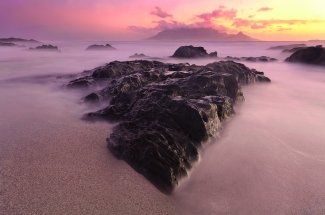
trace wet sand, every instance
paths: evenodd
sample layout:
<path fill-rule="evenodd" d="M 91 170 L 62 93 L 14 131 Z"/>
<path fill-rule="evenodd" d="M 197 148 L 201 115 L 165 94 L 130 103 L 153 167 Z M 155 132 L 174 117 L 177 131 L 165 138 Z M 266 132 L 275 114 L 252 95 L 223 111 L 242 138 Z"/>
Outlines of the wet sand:
<path fill-rule="evenodd" d="M 0 175 L 0 214 L 134 214 L 178 214 L 170 198 L 161 193 L 144 178 L 133 170 L 124 162 L 115 159 L 111 153 L 107 150 L 105 141 L 111 126 L 106 123 L 86 123 L 80 120 L 80 110 L 72 97 L 66 97 L 63 92 L 59 93 L 47 88 L 36 86 L 28 86 L 28 92 L 25 85 L 2 85 L 0 97 L 1 102 L 0 111 Z"/>
<path fill-rule="evenodd" d="M 191 177 L 186 180 L 175 193 L 173 197 L 181 210 L 182 214 L 193 215 L 199 214 L 242 215 L 321 215 L 325 214 L 325 94 L 325 70 L 320 67 L 276 63 L 272 64 L 255 64 L 255 68 L 261 67 L 271 79 L 273 83 L 266 85 L 254 85 L 244 88 L 245 102 L 237 107 L 236 114 L 226 125 L 220 139 L 207 147 L 202 153 L 201 161 L 192 172 Z"/>
<path fill-rule="evenodd" d="M 21 214 L 225 214 L 229 215 L 246 214 L 282 214 L 286 215 L 325 214 L 325 120 L 325 84 L 324 68 L 287 64 L 280 62 L 286 57 L 283 53 L 267 50 L 274 43 L 202 43 L 211 51 L 218 50 L 222 56 L 251 56 L 252 47 L 256 56 L 266 55 L 280 59 L 278 63 L 247 63 L 247 65 L 265 72 L 273 80 L 270 85 L 252 86 L 244 89 L 246 100 L 226 126 L 221 138 L 214 144 L 208 145 L 202 153 L 201 162 L 197 164 L 191 174 L 171 196 L 164 195 L 124 162 L 118 160 L 107 150 L 105 141 L 112 126 L 106 123 L 87 123 L 79 119 L 87 109 L 79 102 L 82 96 L 61 89 L 59 81 L 52 85 L 50 81 L 45 83 L 43 79 L 33 79 L 33 75 L 66 74 L 77 73 L 116 59 L 121 60 L 140 50 L 150 56 L 166 57 L 181 44 L 151 44 L 123 43 L 116 45 L 120 50 L 108 53 L 84 53 L 79 46 L 67 48 L 60 54 L 44 54 L 15 51 L 11 52 L 0 50 L 0 211 L 0 215 Z M 28 77 L 11 83 L 3 80 L 17 77 Z M 211 60 L 195 60 L 190 63 L 205 64 Z M 26 83 L 31 79 L 34 83 Z"/>

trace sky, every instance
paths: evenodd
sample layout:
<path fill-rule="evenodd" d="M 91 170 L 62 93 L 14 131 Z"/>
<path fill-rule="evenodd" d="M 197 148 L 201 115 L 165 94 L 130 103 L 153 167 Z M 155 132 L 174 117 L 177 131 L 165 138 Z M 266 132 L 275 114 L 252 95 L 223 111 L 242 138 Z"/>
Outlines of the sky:
<path fill-rule="evenodd" d="M 0 0 L 0 37 L 7 37 L 11 36 L 41 39 L 84 39 L 133 40 L 147 38 L 166 28 L 191 27 L 207 27 L 229 33 L 237 33 L 241 31 L 257 39 L 270 41 L 283 40 L 289 41 L 298 40 L 325 39 L 325 0 L 230 0 L 226 1 L 214 0 Z"/>

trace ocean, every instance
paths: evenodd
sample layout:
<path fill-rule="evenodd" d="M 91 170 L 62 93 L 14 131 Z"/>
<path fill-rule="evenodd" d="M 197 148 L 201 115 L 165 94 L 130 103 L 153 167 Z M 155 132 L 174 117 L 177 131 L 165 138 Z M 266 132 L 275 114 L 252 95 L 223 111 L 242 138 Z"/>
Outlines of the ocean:
<path fill-rule="evenodd" d="M 60 47 L 60 53 L 28 51 L 25 47 L 9 48 L 0 47 L 0 214 L 231 214 L 325 214 L 325 67 L 287 63 L 283 60 L 290 55 L 279 50 L 268 50 L 270 46 L 291 44 L 296 42 L 158 42 L 149 41 L 109 42 L 118 50 L 112 51 L 84 51 L 87 46 L 96 43 L 104 43 L 99 41 L 50 41 Z M 227 121 L 219 137 L 209 142 L 201 152 L 200 161 L 172 195 L 166 195 L 157 190 L 153 185 L 124 162 L 115 158 L 106 147 L 106 139 L 114 125 L 104 122 L 86 122 L 81 119 L 83 114 L 97 108 L 84 104 L 81 99 L 84 92 L 76 90 L 67 90 L 64 86 L 68 80 L 61 75 L 76 74 L 114 60 L 132 60 L 128 57 L 136 53 L 142 53 L 148 56 L 159 58 L 164 62 L 185 62 L 202 65 L 215 61 L 213 59 L 177 60 L 169 58 L 179 46 L 188 44 L 204 46 L 208 52 L 217 51 L 220 57 L 232 56 L 236 57 L 267 56 L 277 58 L 278 62 L 241 62 L 249 67 L 262 71 L 272 80 L 272 84 L 255 84 L 243 87 L 245 102 L 236 105 L 236 114 Z"/>

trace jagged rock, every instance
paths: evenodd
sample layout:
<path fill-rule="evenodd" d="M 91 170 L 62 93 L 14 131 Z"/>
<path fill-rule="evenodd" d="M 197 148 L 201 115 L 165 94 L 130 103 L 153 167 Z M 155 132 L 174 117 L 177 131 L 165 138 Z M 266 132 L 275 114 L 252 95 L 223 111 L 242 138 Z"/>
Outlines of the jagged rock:
<path fill-rule="evenodd" d="M 203 47 L 195 47 L 191 45 L 189 46 L 182 46 L 178 48 L 172 56 L 172 57 L 177 58 L 195 58 L 212 57 L 217 57 L 217 52 L 213 52 L 209 54 L 207 52 Z"/>
<path fill-rule="evenodd" d="M 35 48 L 31 48 L 28 50 L 39 51 L 52 51 L 59 52 L 59 50 L 57 46 L 51 45 L 40 45 L 42 46 L 33 47 Z"/>
<path fill-rule="evenodd" d="M 130 56 L 129 57 L 129 58 L 136 59 L 152 60 L 155 61 L 165 61 L 165 60 L 164 58 L 154 57 L 148 56 L 144 54 L 140 53 L 141 54 L 136 53 Z"/>
<path fill-rule="evenodd" d="M 116 48 L 115 48 L 109 44 L 104 45 L 100 45 L 94 44 L 95 45 L 90 45 L 89 48 L 88 46 L 86 50 L 91 50 L 89 51 L 94 50 L 116 50 Z"/>
<path fill-rule="evenodd" d="M 255 57 L 234 57 L 228 56 L 224 59 L 227 60 L 240 61 L 257 62 L 272 62 L 277 61 L 277 59 L 270 57 L 265 56 Z"/>
<path fill-rule="evenodd" d="M 90 76 L 87 76 L 83 77 L 70 81 L 68 85 L 67 86 L 71 88 L 72 88 L 89 87 L 94 81 Z"/>
<path fill-rule="evenodd" d="M 288 62 L 293 62 L 309 64 L 321 65 L 325 65 L 325 48 L 324 48 L 320 45 L 318 46 L 313 47 L 309 47 L 302 49 L 301 49 L 295 52 L 289 57 L 285 60 Z"/>
<path fill-rule="evenodd" d="M 17 38 L 11 37 L 9 38 L 0 38 L 0 42 L 11 43 L 40 43 L 40 42 L 33 39 L 27 39 Z"/>
<path fill-rule="evenodd" d="M 110 99 L 110 105 L 105 108 L 85 115 L 89 119 L 104 119 L 119 122 L 107 140 L 109 149 L 119 158 L 124 160 L 136 170 L 142 174 L 163 192 L 170 193 L 179 182 L 182 177 L 186 176 L 193 163 L 198 159 L 200 146 L 211 137 L 215 137 L 222 127 L 222 122 L 234 113 L 233 107 L 236 101 L 243 101 L 243 95 L 240 86 L 258 81 L 264 81 L 268 80 L 263 73 L 249 68 L 242 64 L 231 61 L 224 61 L 212 63 L 205 66 L 199 66 L 182 63 L 178 64 L 165 64 L 161 62 L 140 60 L 123 62 L 114 61 L 102 67 L 95 68 L 92 73 L 82 78 L 96 82 L 102 80 L 107 80 L 108 85 L 101 90 L 89 94 L 85 99 L 96 103 L 102 99 Z M 69 83 L 80 82 L 80 78 Z"/>
<path fill-rule="evenodd" d="M 209 55 L 209 57 L 216 57 L 214 58 L 218 57 L 218 55 L 217 51 L 213 52 L 212 51 Z"/>
<path fill-rule="evenodd" d="M 146 58 L 149 57 L 144 54 L 142 53 L 137 54 L 139 53 L 136 53 L 132 55 L 128 58 Z"/>
<path fill-rule="evenodd" d="M 296 47 L 294 48 L 286 49 L 282 50 L 282 52 L 287 53 L 293 53 L 299 50 L 306 48 L 307 47 Z"/>

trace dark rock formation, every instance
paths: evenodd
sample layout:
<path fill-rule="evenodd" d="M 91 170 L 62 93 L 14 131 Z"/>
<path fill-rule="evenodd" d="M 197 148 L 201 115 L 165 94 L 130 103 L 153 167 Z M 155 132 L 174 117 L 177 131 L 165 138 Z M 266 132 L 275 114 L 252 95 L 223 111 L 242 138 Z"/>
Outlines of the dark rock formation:
<path fill-rule="evenodd" d="M 40 45 L 42 46 L 38 46 L 34 48 L 30 48 L 29 50 L 38 51 L 52 51 L 59 52 L 59 50 L 57 46 L 49 45 Z"/>
<path fill-rule="evenodd" d="M 325 48 L 324 48 L 321 46 L 316 46 L 314 47 L 309 47 L 302 49 L 300 49 L 294 53 L 289 57 L 285 60 L 288 62 L 293 62 L 309 64 L 321 65 L 325 65 Z"/>
<path fill-rule="evenodd" d="M 0 40 L 0 47 L 11 47 L 18 46 L 16 44 L 9 42 L 1 42 Z"/>
<path fill-rule="evenodd" d="M 217 57 L 217 52 L 213 52 L 209 54 L 207 52 L 203 47 L 195 47 L 191 45 L 189 46 L 182 46 L 178 48 L 172 56 L 172 57 L 177 58 L 196 58 L 213 57 Z"/>
<path fill-rule="evenodd" d="M 154 57 L 148 56 L 142 53 L 138 54 L 139 53 L 136 53 L 130 56 L 129 57 L 129 58 L 136 59 L 143 59 L 147 60 L 160 61 L 164 61 L 167 59 L 156 57 Z"/>
<path fill-rule="evenodd" d="M 273 50 L 287 50 L 295 48 L 307 47 L 306 46 L 305 44 L 290 44 L 288 45 L 273 46 L 268 49 Z"/>
<path fill-rule="evenodd" d="M 282 52 L 287 53 L 293 53 L 299 50 L 306 48 L 307 47 L 296 47 L 294 48 L 286 49 L 282 50 Z"/>
<path fill-rule="evenodd" d="M 214 58 L 218 57 L 218 54 L 216 50 L 215 52 L 211 52 L 209 55 L 209 57 L 214 57 Z"/>
<path fill-rule="evenodd" d="M 277 61 L 277 59 L 270 57 L 265 56 L 255 57 L 234 57 L 228 56 L 224 59 L 226 60 L 239 61 L 256 62 L 272 62 Z"/>
<path fill-rule="evenodd" d="M 91 50 L 89 51 L 94 50 L 116 50 L 116 48 L 115 48 L 109 44 L 104 45 L 100 45 L 94 44 L 95 45 L 90 45 L 89 48 L 88 46 L 86 50 Z"/>
<path fill-rule="evenodd" d="M 128 58 L 146 58 L 149 57 L 144 54 L 142 53 L 137 54 L 139 53 L 136 53 L 132 55 Z"/>
<path fill-rule="evenodd" d="M 87 86 L 106 79 L 108 84 L 101 90 L 92 93 L 85 97 L 86 101 L 96 102 L 106 99 L 110 99 L 110 105 L 102 110 L 85 115 L 89 119 L 104 119 L 119 122 L 107 140 L 109 149 L 119 158 L 124 160 L 136 170 L 142 174 L 163 192 L 169 193 L 175 188 L 182 177 L 186 176 L 193 163 L 198 159 L 199 149 L 202 143 L 215 136 L 220 131 L 223 121 L 234 113 L 233 106 L 236 101 L 244 100 L 240 86 L 259 81 L 266 82 L 270 81 L 263 73 L 249 68 L 242 64 L 231 61 L 224 61 L 212 63 L 205 66 L 199 66 L 181 63 L 177 64 L 166 64 L 156 61 L 139 60 L 123 62 L 115 61 L 87 72 L 88 75 L 68 83 L 73 86 Z"/>
<path fill-rule="evenodd" d="M 12 38 L 0 38 L 0 42 L 11 43 L 40 43 L 40 42 L 33 39 L 28 39 L 16 38 L 10 37 Z"/>

